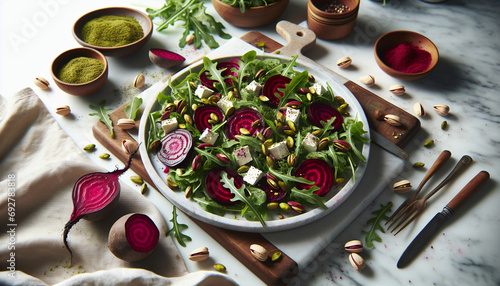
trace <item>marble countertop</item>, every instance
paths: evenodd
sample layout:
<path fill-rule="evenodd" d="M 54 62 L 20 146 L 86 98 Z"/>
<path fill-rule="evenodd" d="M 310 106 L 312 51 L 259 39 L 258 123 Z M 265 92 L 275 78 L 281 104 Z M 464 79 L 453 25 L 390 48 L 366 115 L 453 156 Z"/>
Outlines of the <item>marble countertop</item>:
<path fill-rule="evenodd" d="M 360 84 L 358 78 L 367 74 L 374 76 L 377 85 L 366 88 L 412 114 L 414 103 L 421 102 L 428 114 L 421 118 L 422 129 L 405 149 L 410 156 L 397 179 L 409 179 L 415 187 L 443 149 L 453 152 L 450 161 L 427 183 L 422 192 L 427 193 L 443 179 L 462 155 L 469 154 L 475 161 L 462 175 L 429 200 L 425 211 L 412 225 L 396 236 L 378 231 L 383 242 L 375 242 L 375 248 L 365 248 L 362 254 L 368 266 L 362 271 L 355 271 L 348 262 L 346 253 L 342 249 L 345 242 L 352 239 L 364 240 L 364 233 L 371 227 L 365 223 L 381 205 L 391 201 L 395 209 L 407 196 L 394 193 L 389 186 L 339 235 L 289 284 L 291 285 L 500 285 L 499 256 L 496 239 L 500 233 L 500 216 L 497 205 L 500 200 L 498 181 L 500 166 L 499 153 L 495 145 L 500 143 L 500 101 L 499 97 L 500 49 L 500 2 L 487 0 L 477 1 L 451 0 L 436 4 L 419 1 L 388 0 L 384 8 L 381 2 L 361 0 L 359 15 L 353 32 L 347 38 L 336 41 L 325 41 L 318 39 L 315 46 L 304 54 L 308 57 Z M 74 97 L 57 90 L 54 83 L 50 92 L 39 91 L 31 82 L 37 75 L 50 79 L 50 63 L 61 51 L 78 46 L 71 34 L 71 27 L 75 19 L 85 12 L 106 6 L 128 6 L 140 9 L 145 7 L 121 1 L 90 1 L 36 0 L 23 2 L 21 14 L 19 5 L 10 1 L 2 1 L 0 5 L 2 35 L 0 53 L 2 60 L 0 94 L 6 97 L 27 86 L 33 87 L 50 110 L 62 104 L 69 104 L 77 115 L 78 125 L 71 129 L 68 124 L 61 124 L 68 133 L 79 133 L 91 139 L 90 127 L 96 118 L 88 118 L 88 104 L 97 104 L 105 98 L 109 107 L 118 107 L 140 92 L 130 86 L 137 73 L 146 74 L 146 85 L 150 86 L 173 70 L 163 70 L 146 61 L 147 49 L 143 49 L 133 56 L 122 58 L 109 58 L 110 70 L 109 79 L 104 89 L 89 97 Z M 435 43 L 440 53 L 440 59 L 434 71 L 425 78 L 411 82 L 402 82 L 387 75 L 377 66 L 373 54 L 373 44 L 382 34 L 396 30 L 411 30 L 425 35 Z M 491 180 L 449 220 L 440 233 L 412 264 L 403 269 L 397 269 L 396 263 L 405 248 L 430 219 L 446 205 L 461 188 L 481 170 L 489 171 Z M 183 54 L 189 62 L 211 52 L 207 47 L 196 50 L 192 47 L 178 48 L 178 40 L 182 31 L 180 27 L 175 27 L 164 33 L 155 33 L 147 47 L 160 47 Z M 228 274 L 242 285 L 258 285 L 263 283 L 215 242 L 207 240 L 207 245 L 226 264 L 232 266 Z M 289 6 L 280 19 L 306 26 L 306 2 L 302 0 L 291 0 Z M 238 38 L 249 30 L 234 27 L 222 21 L 208 1 L 206 10 L 226 26 L 226 32 Z M 275 26 L 272 24 L 257 30 L 285 45 L 285 40 L 275 32 Z M 350 56 L 354 61 L 350 68 L 341 71 L 335 65 L 337 58 Z M 432 105 L 445 104 L 451 107 L 450 114 L 445 118 L 432 111 Z M 392 94 L 387 90 L 393 83 L 406 86 L 407 93 L 401 97 Z M 161 6 L 164 1 L 139 1 L 134 2 L 153 7 Z M 117 163 L 112 161 L 104 163 L 96 159 L 99 164 L 112 168 Z M 412 168 L 414 162 L 426 163 L 423 169 Z M 435 143 L 430 149 L 422 144 L 431 138 Z M 186 262 L 189 270 L 194 271 L 203 268 Z M 441 130 L 441 122 L 448 121 L 448 130 Z M 226 41 L 217 39 L 222 44 Z"/>

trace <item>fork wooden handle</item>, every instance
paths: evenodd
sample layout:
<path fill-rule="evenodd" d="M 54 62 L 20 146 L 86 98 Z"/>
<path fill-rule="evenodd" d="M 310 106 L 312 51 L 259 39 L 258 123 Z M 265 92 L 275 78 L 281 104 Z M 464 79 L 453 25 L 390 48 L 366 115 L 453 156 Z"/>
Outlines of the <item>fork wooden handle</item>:
<path fill-rule="evenodd" d="M 486 171 L 481 171 L 453 198 L 446 206 L 454 211 L 455 211 L 465 203 L 479 188 L 489 180 L 490 174 Z"/>
<path fill-rule="evenodd" d="M 417 188 L 417 191 L 420 191 L 423 186 L 440 168 L 448 161 L 451 156 L 451 152 L 448 150 L 444 150 L 439 156 L 428 171 Z"/>

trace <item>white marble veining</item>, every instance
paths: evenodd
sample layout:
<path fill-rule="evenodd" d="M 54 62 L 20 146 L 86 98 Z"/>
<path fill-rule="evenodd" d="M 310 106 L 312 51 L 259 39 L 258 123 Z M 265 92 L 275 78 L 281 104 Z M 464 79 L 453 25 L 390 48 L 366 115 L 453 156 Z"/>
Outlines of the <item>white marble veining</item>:
<path fill-rule="evenodd" d="M 452 152 L 452 159 L 427 184 L 421 192 L 426 193 L 443 179 L 462 155 L 469 154 L 475 162 L 455 180 L 430 199 L 424 212 L 411 226 L 396 236 L 379 232 L 382 242 L 375 242 L 375 249 L 365 249 L 362 253 L 368 267 L 359 273 L 352 269 L 342 248 L 345 242 L 352 239 L 364 239 L 362 232 L 370 229 L 366 222 L 380 205 L 392 201 L 395 209 L 407 196 L 395 194 L 388 188 L 337 237 L 289 285 L 500 285 L 500 251 L 497 246 L 500 233 L 500 215 L 498 211 L 500 163 L 497 147 L 500 142 L 499 128 L 500 118 L 500 82 L 497 78 L 500 73 L 500 1 L 478 1 L 450 0 L 435 4 L 414 0 L 388 0 L 384 8 L 381 2 L 362 0 L 355 29 L 349 37 L 336 41 L 319 40 L 305 55 L 358 83 L 358 78 L 369 73 L 376 78 L 376 85 L 368 89 L 411 113 L 414 102 L 420 101 L 429 114 L 421 119 L 422 129 L 406 148 L 410 156 L 398 178 L 410 180 L 416 186 L 442 150 L 447 149 Z M 18 2 L 2 1 L 0 5 L 2 34 L 0 54 L 2 59 L 0 94 L 7 96 L 27 86 L 33 86 L 32 79 L 36 76 L 50 77 L 50 64 L 53 58 L 62 51 L 77 46 L 71 35 L 71 26 L 76 18 L 89 10 L 105 6 L 122 5 L 143 8 L 116 1 L 90 1 L 34 0 L 19 9 Z M 117 107 L 139 92 L 131 87 L 131 82 L 139 72 L 145 73 L 147 87 L 170 72 L 159 69 L 144 59 L 147 51 L 142 49 L 136 56 L 123 59 L 110 58 L 110 72 L 109 81 L 104 89 L 94 96 L 82 98 L 61 94 L 53 83 L 51 92 L 38 92 L 50 110 L 61 104 L 69 104 L 77 115 L 72 122 L 60 124 L 65 128 L 71 125 L 73 134 L 81 131 L 83 138 L 91 138 L 89 127 L 96 119 L 88 117 L 88 104 L 96 104 L 106 97 L 109 107 Z M 389 77 L 378 67 L 373 56 L 373 45 L 378 37 L 387 32 L 402 29 L 416 31 L 430 38 L 439 49 L 440 59 L 435 70 L 426 78 L 412 82 L 403 82 Z M 408 244 L 433 216 L 442 209 L 463 186 L 481 170 L 487 170 L 493 178 L 448 221 L 443 229 L 413 263 L 404 269 L 396 269 L 396 262 Z M 164 33 L 156 33 L 148 45 L 178 51 L 191 61 L 210 52 L 207 48 L 196 50 L 190 48 L 180 49 L 177 45 L 181 30 L 175 28 Z M 210 238 L 205 243 L 217 259 L 223 260 L 232 266 L 229 275 L 242 285 L 259 285 L 258 280 Z M 281 18 L 306 27 L 306 0 L 292 0 Z M 349 55 L 353 60 L 352 66 L 344 71 L 335 67 L 336 59 Z M 432 110 L 434 104 L 445 104 L 451 107 L 450 115 L 444 119 Z M 284 40 L 275 31 L 273 24 L 257 30 L 284 44 Z M 391 84 L 404 84 L 408 93 L 402 96 L 393 95 L 387 90 Z M 249 31 L 225 24 L 227 31 L 235 38 Z M 427 164 L 423 170 L 413 169 L 412 164 L 418 160 Z M 164 4 L 162 0 L 140 1 L 136 2 L 157 6 Z M 207 266 L 187 262 L 189 270 L 193 271 Z M 435 144 L 430 148 L 423 147 L 423 142 L 434 138 Z M 444 132 L 440 127 L 443 120 L 448 120 L 448 129 Z M 220 20 L 208 1 L 208 11 Z M 198 231 L 195 225 L 190 225 L 191 234 Z M 113 168 L 117 161 L 111 161 L 105 166 Z"/>

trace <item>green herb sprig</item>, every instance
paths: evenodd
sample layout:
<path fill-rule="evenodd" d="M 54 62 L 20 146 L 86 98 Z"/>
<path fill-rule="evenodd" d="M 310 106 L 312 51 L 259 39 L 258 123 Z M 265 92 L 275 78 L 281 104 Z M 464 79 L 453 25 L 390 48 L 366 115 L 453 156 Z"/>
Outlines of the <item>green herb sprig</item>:
<path fill-rule="evenodd" d="M 114 138 L 114 133 L 113 124 L 111 118 L 110 119 L 108 112 L 113 109 L 111 108 L 107 109 L 103 107 L 106 103 L 105 99 L 97 106 L 89 105 L 89 108 L 98 112 L 94 113 L 91 113 L 88 115 L 93 116 L 98 116 L 100 120 L 101 121 L 107 126 L 110 131 L 110 137 Z"/>
<path fill-rule="evenodd" d="M 126 116 L 130 119 L 135 120 L 135 119 L 140 108 L 142 104 L 143 100 L 142 98 L 134 97 L 125 107 L 125 111 L 124 109 Z"/>
<path fill-rule="evenodd" d="M 168 220 L 173 223 L 173 227 L 166 233 L 166 237 L 167 236 L 171 234 L 175 237 L 177 241 L 181 246 L 186 247 L 186 245 L 185 241 L 192 241 L 191 237 L 182 233 L 182 229 L 187 229 L 188 227 L 187 225 L 178 223 L 177 219 L 178 217 L 175 206 L 173 206 L 172 216 L 173 214 L 172 220 Z"/>
<path fill-rule="evenodd" d="M 385 233 L 384 229 L 380 224 L 382 220 L 387 220 L 389 217 L 384 213 L 391 212 L 392 202 L 388 202 L 385 206 L 383 204 L 379 205 L 382 207 L 378 210 L 371 213 L 376 216 L 371 218 L 367 222 L 367 224 L 372 224 L 371 230 L 367 231 L 362 231 L 362 233 L 366 235 L 365 240 L 365 245 L 370 248 L 374 248 L 373 241 L 382 242 L 382 239 L 376 232 L 377 229 Z"/>

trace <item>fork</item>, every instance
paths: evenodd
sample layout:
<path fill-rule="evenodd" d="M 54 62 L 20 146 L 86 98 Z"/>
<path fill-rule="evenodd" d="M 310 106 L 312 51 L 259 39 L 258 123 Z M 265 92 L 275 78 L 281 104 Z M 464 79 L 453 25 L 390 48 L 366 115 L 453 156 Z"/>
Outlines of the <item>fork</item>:
<path fill-rule="evenodd" d="M 422 213 L 426 205 L 426 201 L 429 199 L 443 187 L 451 181 L 455 177 L 463 171 L 473 161 L 471 157 L 465 154 L 457 163 L 455 167 L 443 181 L 428 194 L 423 198 L 415 201 L 403 210 L 401 217 L 394 222 L 399 221 L 399 222 L 391 231 L 391 233 L 396 230 L 400 226 L 402 227 L 393 235 L 396 235 L 412 222 Z M 406 223 L 403 225 L 401 224 Z"/>
<path fill-rule="evenodd" d="M 451 156 L 451 152 L 445 149 L 439 156 L 424 177 L 414 193 L 404 201 L 385 223 L 386 226 L 392 219 L 398 216 L 400 212 L 406 208 L 416 200 L 419 193 L 422 188 L 431 177 L 448 161 Z M 393 225 L 396 221 L 395 221 L 389 225 L 388 229 Z"/>

